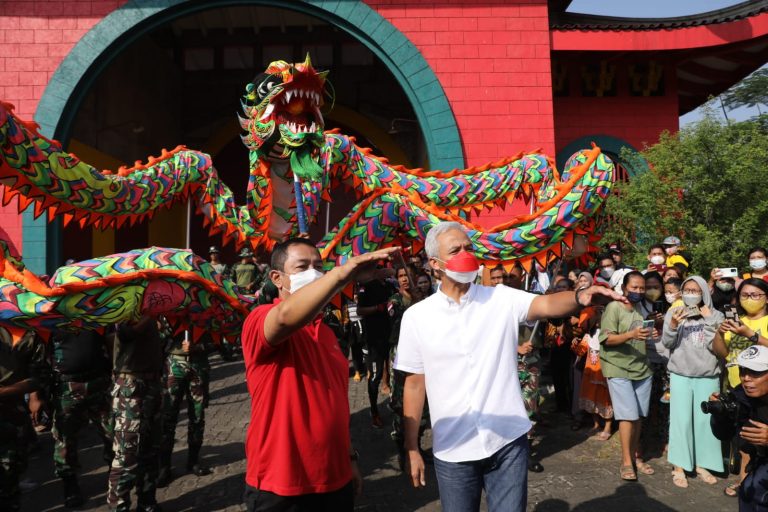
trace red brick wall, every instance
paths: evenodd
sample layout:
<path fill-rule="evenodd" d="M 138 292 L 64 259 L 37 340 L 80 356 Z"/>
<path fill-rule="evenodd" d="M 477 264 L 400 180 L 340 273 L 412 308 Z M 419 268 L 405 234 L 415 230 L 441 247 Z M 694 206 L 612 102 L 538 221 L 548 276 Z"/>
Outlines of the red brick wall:
<path fill-rule="evenodd" d="M 418 2 L 403 0 L 365 0 L 415 44 L 435 72 L 445 91 L 457 120 L 468 165 L 478 165 L 511 154 L 540 147 L 550 153 L 554 150 L 548 17 L 546 1 L 505 0 L 477 2 L 467 0 L 463 1 L 425 0 Z"/>
<path fill-rule="evenodd" d="M 0 203 L 0 239 L 9 243 L 12 254 L 17 255 L 21 254 L 22 240 L 22 221 L 23 217 L 17 213 L 17 202 L 14 200 L 4 207 Z M 0 185 L 0 198 L 2 197 L 3 187 L 4 186 Z"/>
<path fill-rule="evenodd" d="M 634 97 L 630 95 L 626 77 L 620 72 L 617 84 L 617 97 L 582 97 L 577 91 L 577 84 L 572 84 L 569 97 L 554 97 L 554 117 L 555 121 L 557 152 L 575 140 L 588 135 L 601 134 L 610 135 L 624 140 L 638 149 L 642 149 L 645 143 L 652 144 L 658 141 L 659 134 L 664 130 L 677 131 L 679 127 L 678 100 L 674 66 L 667 66 L 665 73 L 665 95 L 657 97 Z"/>
<path fill-rule="evenodd" d="M 62 60 L 82 36 L 104 17 L 126 1 L 104 0 L 100 1 L 82 0 L 44 2 L 3 0 L 0 4 L 0 98 L 15 105 L 17 114 L 24 119 L 32 119 L 47 84 Z M 14 250 L 20 252 L 22 245 L 22 216 L 17 214 L 16 200 L 5 207 L 0 206 L 0 238 L 10 241 Z"/>

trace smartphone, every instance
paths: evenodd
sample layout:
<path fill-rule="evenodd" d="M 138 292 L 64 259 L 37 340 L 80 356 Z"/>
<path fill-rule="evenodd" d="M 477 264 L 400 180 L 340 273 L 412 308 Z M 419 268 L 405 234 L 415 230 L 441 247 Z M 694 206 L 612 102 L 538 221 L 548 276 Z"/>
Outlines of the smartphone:
<path fill-rule="evenodd" d="M 652 309 L 653 313 L 664 314 L 664 302 L 662 301 L 657 301 L 652 304 Z"/>
<path fill-rule="evenodd" d="M 730 304 L 726 304 L 724 307 L 724 311 L 725 319 L 738 323 L 740 322 L 737 309 L 735 305 Z"/>
<path fill-rule="evenodd" d="M 688 306 L 685 308 L 686 312 L 686 317 L 694 317 L 701 316 L 701 312 L 698 306 Z"/>
<path fill-rule="evenodd" d="M 720 268 L 718 269 L 720 276 L 720 278 L 737 278 L 738 276 L 738 272 L 737 268 L 733 267 L 734 268 Z"/>
<path fill-rule="evenodd" d="M 654 320 L 644 320 L 642 324 L 642 328 L 651 330 L 654 328 L 655 322 Z"/>
<path fill-rule="evenodd" d="M 653 264 L 651 265 L 657 272 L 661 273 L 664 272 L 667 268 L 665 264 Z"/>

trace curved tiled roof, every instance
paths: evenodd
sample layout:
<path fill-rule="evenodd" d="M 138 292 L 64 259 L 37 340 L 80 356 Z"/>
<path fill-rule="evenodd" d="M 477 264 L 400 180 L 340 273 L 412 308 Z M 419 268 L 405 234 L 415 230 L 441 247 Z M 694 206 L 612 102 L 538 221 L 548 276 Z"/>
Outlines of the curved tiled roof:
<path fill-rule="evenodd" d="M 561 30 L 655 30 L 681 28 L 730 22 L 757 15 L 768 11 L 768 0 L 749 0 L 725 8 L 689 16 L 665 18 L 632 18 L 605 16 L 557 11 L 550 12 L 550 28 Z"/>

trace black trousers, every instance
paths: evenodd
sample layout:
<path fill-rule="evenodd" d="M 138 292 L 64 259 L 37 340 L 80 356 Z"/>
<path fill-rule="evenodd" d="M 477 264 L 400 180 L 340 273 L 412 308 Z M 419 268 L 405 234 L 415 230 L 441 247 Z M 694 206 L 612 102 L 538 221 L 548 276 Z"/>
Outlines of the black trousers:
<path fill-rule="evenodd" d="M 390 347 L 387 339 L 370 339 L 369 337 L 365 354 L 365 360 L 368 373 L 368 383 L 367 381 L 369 400 L 372 415 L 379 415 L 378 406 L 378 399 L 379 387 L 383 378 L 385 363 L 389 358 L 389 353 Z"/>
<path fill-rule="evenodd" d="M 326 493 L 321 493 L 293 496 L 282 496 L 247 485 L 244 495 L 244 499 L 248 512 L 352 512 L 354 507 L 354 494 L 353 483 L 351 482 L 338 490 Z"/>

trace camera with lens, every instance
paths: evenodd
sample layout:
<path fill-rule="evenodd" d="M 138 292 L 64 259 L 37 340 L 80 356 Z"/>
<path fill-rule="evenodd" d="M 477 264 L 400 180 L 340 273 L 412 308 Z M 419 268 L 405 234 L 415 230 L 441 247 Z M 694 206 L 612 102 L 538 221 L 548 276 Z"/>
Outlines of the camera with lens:
<path fill-rule="evenodd" d="M 701 402 L 702 413 L 728 417 L 736 421 L 739 417 L 739 404 L 732 393 L 725 393 L 718 396 L 716 400 Z"/>

